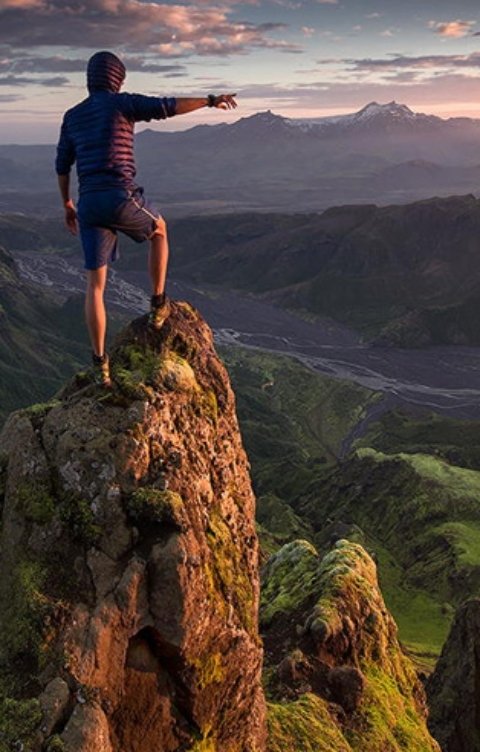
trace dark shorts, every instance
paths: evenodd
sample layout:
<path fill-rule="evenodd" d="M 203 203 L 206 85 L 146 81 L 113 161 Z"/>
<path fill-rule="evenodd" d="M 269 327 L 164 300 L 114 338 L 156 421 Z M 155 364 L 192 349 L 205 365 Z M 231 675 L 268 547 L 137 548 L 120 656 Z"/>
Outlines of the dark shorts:
<path fill-rule="evenodd" d="M 158 210 L 146 201 L 141 187 L 131 191 L 122 189 L 89 192 L 80 196 L 78 204 L 78 219 L 81 241 L 85 258 L 85 268 L 91 270 L 97 269 L 118 258 L 118 231 L 122 232 L 137 242 L 142 242 L 152 237 L 156 229 L 156 223 L 161 216 Z"/>

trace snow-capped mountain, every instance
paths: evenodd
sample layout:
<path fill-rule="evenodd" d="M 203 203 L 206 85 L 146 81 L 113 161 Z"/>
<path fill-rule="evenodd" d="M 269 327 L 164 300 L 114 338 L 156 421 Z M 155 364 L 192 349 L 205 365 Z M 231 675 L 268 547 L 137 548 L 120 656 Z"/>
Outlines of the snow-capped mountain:
<path fill-rule="evenodd" d="M 320 134 L 327 133 L 331 135 L 335 132 L 339 134 L 343 131 L 370 131 L 378 129 L 384 130 L 403 128 L 412 129 L 441 126 L 445 121 L 435 116 L 414 112 L 406 105 L 393 101 L 386 104 L 380 104 L 376 102 L 371 102 L 357 112 L 350 114 L 310 119 L 288 119 L 288 123 L 292 126 L 300 128 L 302 131 Z"/>
<path fill-rule="evenodd" d="M 371 102 L 357 112 L 349 114 L 316 118 L 291 118 L 278 115 L 269 110 L 242 118 L 230 125 L 224 124 L 213 126 L 199 126 L 186 132 L 193 135 L 231 141 L 236 141 L 240 138 L 252 139 L 281 137 L 298 140 L 303 135 L 328 139 L 359 136 L 399 134 L 412 135 L 417 134 L 421 136 L 432 131 L 449 130 L 453 127 L 473 127 L 480 128 L 480 121 L 472 120 L 468 118 L 454 118 L 446 120 L 436 116 L 415 112 L 406 105 L 393 101 L 386 104 Z"/>

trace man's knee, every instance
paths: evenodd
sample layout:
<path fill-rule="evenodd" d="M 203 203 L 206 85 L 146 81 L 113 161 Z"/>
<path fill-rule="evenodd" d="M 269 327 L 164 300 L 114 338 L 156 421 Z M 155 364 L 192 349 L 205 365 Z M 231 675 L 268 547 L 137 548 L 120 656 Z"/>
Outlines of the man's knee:
<path fill-rule="evenodd" d="M 93 270 L 87 270 L 87 291 L 98 293 L 103 293 L 106 283 L 107 267 L 106 265 Z"/>
<path fill-rule="evenodd" d="M 152 237 L 160 235 L 161 236 L 165 236 L 167 233 L 167 226 L 166 222 L 163 217 L 162 218 L 161 216 L 156 219 L 154 232 L 152 233 Z"/>

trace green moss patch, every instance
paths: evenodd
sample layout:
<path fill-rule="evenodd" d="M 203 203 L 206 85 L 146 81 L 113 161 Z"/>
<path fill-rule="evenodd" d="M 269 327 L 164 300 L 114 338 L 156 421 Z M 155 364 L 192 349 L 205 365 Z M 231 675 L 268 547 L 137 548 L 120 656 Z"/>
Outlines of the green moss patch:
<path fill-rule="evenodd" d="M 73 494 L 65 496 L 59 507 L 61 519 L 66 523 L 73 537 L 87 547 L 94 545 L 99 539 L 102 533 L 102 527 L 97 523 L 91 503 L 86 499 Z"/>
<path fill-rule="evenodd" d="M 241 547 L 233 540 L 231 532 L 218 509 L 214 507 L 210 511 L 207 532 L 207 539 L 211 555 L 211 561 L 207 563 L 206 572 L 207 582 L 212 593 L 216 592 L 220 594 L 220 601 L 223 601 L 223 608 L 227 607 L 228 602 L 232 603 L 244 626 L 249 632 L 256 631 L 253 609 L 254 597 L 253 587 L 242 553 Z"/>
<path fill-rule="evenodd" d="M 296 701 L 284 703 L 268 703 L 268 744 L 267 748 L 268 752 L 330 752 L 352 752 L 352 748 L 346 740 L 341 730 L 336 724 L 328 711 L 328 706 L 325 700 L 313 694 L 306 694 Z"/>
<path fill-rule="evenodd" d="M 49 523 L 53 518 L 55 511 L 55 501 L 48 489 L 31 482 L 24 482 L 15 489 L 15 498 L 19 509 L 25 518 L 30 521 L 43 525 Z"/>
<path fill-rule="evenodd" d="M 46 752 L 64 752 L 66 748 L 64 742 L 59 735 L 54 735 L 48 742 L 46 748 Z"/>
<path fill-rule="evenodd" d="M 265 626 L 271 623 L 277 614 L 291 611 L 300 605 L 304 600 L 315 592 L 318 581 L 319 556 L 313 545 L 306 540 L 298 540 L 285 545 L 268 560 L 262 576 L 263 584 L 261 591 L 260 621 Z"/>
<path fill-rule="evenodd" d="M 152 487 L 143 487 L 134 492 L 128 499 L 126 503 L 126 507 L 129 515 L 135 520 L 146 522 L 155 522 L 157 523 L 168 522 L 181 526 L 183 517 L 184 505 L 182 497 L 177 493 L 170 490 L 162 491 Z"/>
<path fill-rule="evenodd" d="M 0 698 L 0 752 L 10 752 L 15 749 L 27 752 L 32 752 L 38 748 L 34 743 L 35 732 L 39 727 L 42 720 L 42 714 L 39 702 L 35 699 L 30 699 L 18 701 L 10 698 Z"/>
<path fill-rule="evenodd" d="M 364 665 L 363 669 L 366 679 L 365 695 L 359 708 L 354 717 L 352 727 L 345 731 L 345 735 L 354 752 L 384 752 L 388 749 L 392 752 L 406 752 L 412 750 L 416 752 L 432 752 L 438 749 L 427 729 L 425 720 L 415 706 L 412 693 L 402 692 L 392 677 L 374 665 Z"/>
<path fill-rule="evenodd" d="M 40 403 L 36 403 L 27 407 L 22 410 L 22 414 L 34 421 L 38 419 L 44 418 L 50 410 L 62 403 L 57 399 L 53 399 L 46 402 Z"/>
<path fill-rule="evenodd" d="M 112 373 L 114 381 L 126 395 L 133 399 L 142 399 L 153 400 L 155 396 L 155 389 L 166 389 L 172 391 L 201 392 L 192 367 L 186 359 L 173 350 L 166 349 L 159 353 L 147 346 L 129 344 L 119 349 L 112 364 Z"/>

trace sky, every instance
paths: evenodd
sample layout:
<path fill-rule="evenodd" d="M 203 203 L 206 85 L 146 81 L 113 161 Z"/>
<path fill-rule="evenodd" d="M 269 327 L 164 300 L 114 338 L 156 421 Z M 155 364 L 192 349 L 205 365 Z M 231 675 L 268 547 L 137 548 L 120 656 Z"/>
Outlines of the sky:
<path fill-rule="evenodd" d="M 157 123 L 146 126 L 169 130 L 189 128 L 199 123 L 230 122 L 268 109 L 286 117 L 304 118 L 354 112 L 373 100 L 382 103 L 394 100 L 409 105 L 413 110 L 446 117 L 457 116 L 480 117 L 480 0 L 222 0 L 198 0 L 194 3 L 129 0 L 0 0 L 0 143 L 55 143 L 63 112 L 86 96 L 84 71 L 89 56 L 99 49 L 112 50 L 124 60 L 128 72 L 124 90 L 164 96 L 203 96 L 209 93 L 237 93 L 239 107 L 233 112 L 204 109 Z"/>

